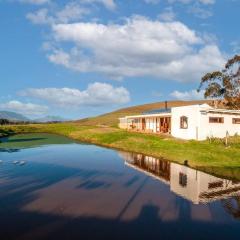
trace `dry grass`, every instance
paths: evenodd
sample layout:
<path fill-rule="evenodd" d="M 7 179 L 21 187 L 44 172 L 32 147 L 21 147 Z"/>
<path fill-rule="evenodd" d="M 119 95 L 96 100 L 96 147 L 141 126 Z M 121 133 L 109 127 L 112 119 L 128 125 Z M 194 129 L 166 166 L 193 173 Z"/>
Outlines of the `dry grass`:
<path fill-rule="evenodd" d="M 141 105 L 136 106 L 122 109 L 109 113 L 102 115 L 96 117 L 83 119 L 78 121 L 77 122 L 83 125 L 90 126 L 112 126 L 116 127 L 118 123 L 118 118 L 123 117 L 127 115 L 131 115 L 140 114 L 144 112 L 149 111 L 156 109 L 162 108 L 166 107 L 164 102 L 156 102 L 158 103 L 153 103 L 149 104 Z M 168 107 L 173 107 L 190 105 L 197 104 L 210 103 L 212 102 L 207 100 L 204 100 L 200 101 L 169 101 L 168 103 Z"/>

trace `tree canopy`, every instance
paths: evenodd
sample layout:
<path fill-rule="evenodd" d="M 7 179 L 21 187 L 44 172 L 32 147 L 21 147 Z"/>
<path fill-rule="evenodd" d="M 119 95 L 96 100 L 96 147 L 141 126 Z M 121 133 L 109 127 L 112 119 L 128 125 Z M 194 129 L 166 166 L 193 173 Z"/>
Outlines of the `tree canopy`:
<path fill-rule="evenodd" d="M 219 71 L 215 71 L 210 73 L 205 74 L 202 78 L 198 91 L 204 88 L 204 97 L 213 99 L 220 100 L 228 107 L 234 109 L 240 109 L 240 55 L 235 55 L 234 57 L 228 60 L 223 70 Z"/>

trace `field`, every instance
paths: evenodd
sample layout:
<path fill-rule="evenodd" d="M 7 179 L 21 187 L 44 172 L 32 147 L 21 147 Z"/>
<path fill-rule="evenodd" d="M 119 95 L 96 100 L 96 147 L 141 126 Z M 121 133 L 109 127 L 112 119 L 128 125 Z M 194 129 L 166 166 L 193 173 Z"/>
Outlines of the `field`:
<path fill-rule="evenodd" d="M 232 137 L 229 141 L 229 146 L 225 146 L 222 140 L 216 140 L 211 142 L 207 141 L 198 142 L 196 141 L 186 141 L 175 139 L 169 136 L 163 135 L 144 134 L 122 130 L 116 127 L 119 117 L 127 115 L 140 113 L 145 111 L 162 107 L 165 103 L 158 103 L 154 104 L 144 105 L 121 110 L 93 118 L 81 120 L 74 122 L 50 124 L 13 125 L 0 127 L 0 136 L 4 137 L 9 135 L 23 133 L 52 133 L 62 135 L 78 141 L 81 141 L 121 150 L 135 152 L 166 159 L 183 164 L 186 159 L 188 162 L 189 166 L 219 175 L 222 175 L 239 179 L 240 181 L 240 137 Z M 169 106 L 174 106 L 184 104 L 187 102 L 171 102 Z"/>

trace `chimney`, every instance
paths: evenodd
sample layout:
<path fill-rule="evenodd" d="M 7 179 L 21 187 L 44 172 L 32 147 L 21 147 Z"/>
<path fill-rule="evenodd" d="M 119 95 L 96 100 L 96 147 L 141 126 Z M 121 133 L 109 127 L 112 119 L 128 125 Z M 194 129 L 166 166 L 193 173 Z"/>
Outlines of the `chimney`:
<path fill-rule="evenodd" d="M 165 101 L 165 108 L 167 111 L 168 107 L 168 101 Z"/>

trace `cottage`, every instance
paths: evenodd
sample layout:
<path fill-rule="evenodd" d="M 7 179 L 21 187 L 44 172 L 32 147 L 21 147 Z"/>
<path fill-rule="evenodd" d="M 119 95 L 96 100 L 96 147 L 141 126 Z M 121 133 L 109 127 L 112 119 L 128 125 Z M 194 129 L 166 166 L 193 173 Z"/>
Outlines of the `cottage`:
<path fill-rule="evenodd" d="M 141 115 L 127 116 L 118 120 L 120 120 L 119 127 L 123 129 L 131 130 L 135 131 L 153 133 L 162 133 L 169 134 L 177 138 L 189 140 L 193 139 L 198 140 L 204 140 L 210 137 L 224 138 L 227 135 L 232 136 L 236 134 L 240 134 L 240 111 L 238 110 L 217 109 L 212 107 L 207 104 L 202 104 L 200 105 L 193 105 L 177 107 L 173 107 L 170 109 L 162 109 L 158 111 L 160 112 L 155 111 L 147 113 Z"/>

